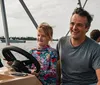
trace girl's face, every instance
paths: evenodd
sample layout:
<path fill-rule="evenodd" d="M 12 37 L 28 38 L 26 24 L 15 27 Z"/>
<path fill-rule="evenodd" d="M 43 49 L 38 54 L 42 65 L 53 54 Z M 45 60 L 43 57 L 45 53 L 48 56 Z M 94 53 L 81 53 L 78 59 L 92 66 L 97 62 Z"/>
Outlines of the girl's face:
<path fill-rule="evenodd" d="M 43 47 L 49 44 L 50 39 L 48 37 L 44 32 L 43 30 L 38 28 L 37 35 L 37 43 L 39 47 Z"/>

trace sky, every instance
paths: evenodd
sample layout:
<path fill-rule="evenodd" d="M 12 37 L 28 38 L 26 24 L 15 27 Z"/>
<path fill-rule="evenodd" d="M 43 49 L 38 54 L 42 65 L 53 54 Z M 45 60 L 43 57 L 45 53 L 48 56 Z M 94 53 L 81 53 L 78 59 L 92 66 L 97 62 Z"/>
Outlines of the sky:
<path fill-rule="evenodd" d="M 79 7 L 78 2 L 78 0 L 23 0 L 27 6 L 31 13 L 38 25 L 43 22 L 46 22 L 53 27 L 53 37 L 54 39 L 59 38 L 67 34 L 67 33 L 69 29 L 69 22 L 71 15 L 73 11 L 76 7 Z M 32 22 L 28 16 L 24 9 L 19 1 L 20 0 L 4 0 L 5 2 L 6 14 L 7 18 L 8 28 L 9 36 L 20 37 L 28 37 L 26 36 L 36 37 L 37 35 L 36 29 Z M 88 0 L 86 4 L 84 9 L 88 11 L 91 15 L 94 15 L 92 24 L 90 30 L 89 28 L 89 32 L 87 34 L 88 37 L 90 33 L 93 29 L 100 29 L 100 25 L 99 21 L 100 15 L 100 0 Z M 1 8 L 0 10 L 0 36 L 5 36 L 4 28 L 2 20 Z M 85 0 L 81 0 L 82 5 L 84 5 Z M 0 4 L 1 6 L 1 2 Z"/>

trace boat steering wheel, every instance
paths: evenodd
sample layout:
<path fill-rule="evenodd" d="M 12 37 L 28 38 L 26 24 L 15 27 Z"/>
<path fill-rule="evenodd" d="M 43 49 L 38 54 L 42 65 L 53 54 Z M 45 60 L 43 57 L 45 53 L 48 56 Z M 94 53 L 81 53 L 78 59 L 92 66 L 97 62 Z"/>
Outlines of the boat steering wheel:
<path fill-rule="evenodd" d="M 30 64 L 34 64 L 36 67 L 36 71 L 34 71 L 38 73 L 40 70 L 40 64 L 39 63 L 31 54 L 24 50 L 18 47 L 14 46 L 6 46 L 8 47 L 4 47 L 2 50 L 2 53 L 5 58 L 8 62 L 11 61 L 13 62 L 11 66 L 15 71 L 20 72 L 31 73 L 27 67 L 25 66 L 28 66 Z M 24 56 L 28 59 L 30 60 L 26 60 L 22 61 L 16 59 L 14 55 L 13 55 L 11 51 L 14 51 L 18 53 L 23 55 Z"/>

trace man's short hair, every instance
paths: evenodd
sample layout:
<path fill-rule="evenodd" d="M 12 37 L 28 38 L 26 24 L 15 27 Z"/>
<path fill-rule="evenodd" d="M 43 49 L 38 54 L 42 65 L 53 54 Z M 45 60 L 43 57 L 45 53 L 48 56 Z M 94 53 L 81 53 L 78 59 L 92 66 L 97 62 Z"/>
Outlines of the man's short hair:
<path fill-rule="evenodd" d="M 77 14 L 84 17 L 87 17 L 87 21 L 88 21 L 86 25 L 86 26 L 90 27 L 91 25 L 91 23 L 93 19 L 91 15 L 85 10 L 82 8 L 77 8 L 73 11 L 72 15 Z"/>

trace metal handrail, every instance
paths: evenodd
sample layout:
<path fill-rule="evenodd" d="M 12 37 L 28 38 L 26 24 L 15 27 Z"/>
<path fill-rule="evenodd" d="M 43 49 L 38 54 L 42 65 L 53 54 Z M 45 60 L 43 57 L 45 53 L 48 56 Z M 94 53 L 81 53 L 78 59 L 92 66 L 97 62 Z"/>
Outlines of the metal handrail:
<path fill-rule="evenodd" d="M 0 0 L 1 4 L 1 10 L 3 22 L 4 29 L 5 35 L 6 45 L 9 45 L 10 44 L 9 39 L 9 35 L 7 22 L 6 14 L 5 7 L 4 0 Z"/>
<path fill-rule="evenodd" d="M 28 15 L 32 22 L 37 29 L 38 25 L 32 15 L 29 10 L 25 4 L 23 0 L 19 0 L 24 9 Z"/>
<path fill-rule="evenodd" d="M 0 0 L 1 4 L 1 10 L 3 22 L 5 35 L 6 45 L 10 45 L 9 35 L 7 21 L 5 7 L 4 0 Z M 38 25 L 30 12 L 23 0 L 19 0 L 21 4 L 25 10 L 32 22 L 37 29 Z"/>

